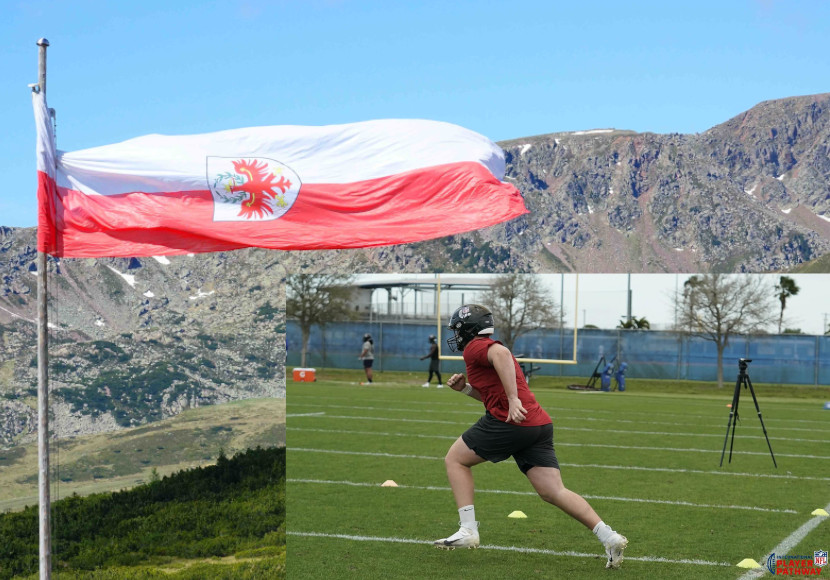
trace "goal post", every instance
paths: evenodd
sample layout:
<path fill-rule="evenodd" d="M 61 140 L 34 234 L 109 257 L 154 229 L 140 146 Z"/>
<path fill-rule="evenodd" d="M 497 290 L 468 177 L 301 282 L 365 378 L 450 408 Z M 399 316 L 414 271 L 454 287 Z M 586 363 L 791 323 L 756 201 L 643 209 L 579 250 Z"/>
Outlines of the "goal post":
<path fill-rule="evenodd" d="M 565 359 L 531 358 L 520 357 L 515 359 L 521 363 L 537 363 L 552 364 L 573 365 L 577 364 L 578 313 L 579 281 L 579 275 L 575 273 L 573 310 L 574 320 L 572 337 L 573 345 L 573 359 Z M 452 355 L 443 355 L 440 351 L 440 345 L 442 345 L 442 332 L 445 326 L 442 322 L 441 297 L 441 278 L 439 273 L 436 277 L 436 302 L 437 324 L 436 335 L 439 346 L 439 360 L 451 360 L 462 361 L 464 356 Z M 560 309 L 565 305 L 560 304 Z"/>

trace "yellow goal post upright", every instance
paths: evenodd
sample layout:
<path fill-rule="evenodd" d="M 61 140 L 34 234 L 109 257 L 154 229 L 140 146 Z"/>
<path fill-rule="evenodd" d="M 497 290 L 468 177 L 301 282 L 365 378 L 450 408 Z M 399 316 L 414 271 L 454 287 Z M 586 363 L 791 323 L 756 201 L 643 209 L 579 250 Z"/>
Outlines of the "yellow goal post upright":
<path fill-rule="evenodd" d="M 525 358 L 524 357 L 515 359 L 520 363 L 537 363 L 554 364 L 573 365 L 577 364 L 578 313 L 579 275 L 575 273 L 574 306 L 573 347 L 573 359 L 567 359 Z M 437 327 L 436 335 L 439 348 L 439 360 L 450 360 L 463 361 L 463 356 L 441 354 L 442 336 L 442 331 L 444 327 L 441 317 L 441 281 L 440 274 L 436 274 L 436 305 Z M 560 304 L 560 309 L 565 305 Z"/>

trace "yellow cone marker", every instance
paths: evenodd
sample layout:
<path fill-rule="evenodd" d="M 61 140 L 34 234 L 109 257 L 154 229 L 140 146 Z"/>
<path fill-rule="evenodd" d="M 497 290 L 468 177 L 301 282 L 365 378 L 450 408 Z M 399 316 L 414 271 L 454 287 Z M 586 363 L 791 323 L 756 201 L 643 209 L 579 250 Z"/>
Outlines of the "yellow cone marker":
<path fill-rule="evenodd" d="M 385 482 L 380 485 L 383 487 L 398 487 L 398 485 L 395 481 L 391 480 L 386 480 Z"/>
<path fill-rule="evenodd" d="M 527 518 L 527 515 L 521 511 L 515 510 L 517 511 L 514 511 L 507 516 L 510 518 Z"/>
<path fill-rule="evenodd" d="M 747 558 L 738 563 L 737 566 L 738 567 L 750 569 L 757 568 L 761 568 L 762 566 L 752 559 Z"/>
<path fill-rule="evenodd" d="M 829 514 L 825 509 L 819 508 L 810 513 L 812 514 L 810 515 L 823 516 L 830 516 L 830 512 Z"/>

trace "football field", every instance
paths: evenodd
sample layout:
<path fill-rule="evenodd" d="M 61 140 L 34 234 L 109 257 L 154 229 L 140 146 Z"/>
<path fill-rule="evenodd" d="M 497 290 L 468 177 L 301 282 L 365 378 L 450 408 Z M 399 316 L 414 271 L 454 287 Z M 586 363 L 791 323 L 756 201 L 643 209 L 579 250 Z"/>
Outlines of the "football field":
<path fill-rule="evenodd" d="M 822 400 L 764 396 L 762 387 L 754 385 L 778 467 L 774 467 L 749 391 L 742 392 L 732 461 L 719 466 L 735 383 L 709 395 L 637 391 L 635 380 L 624 393 L 578 392 L 531 382 L 538 401 L 554 419 L 554 441 L 565 485 L 587 499 L 605 522 L 630 539 L 621 570 L 605 570 L 604 550 L 590 531 L 538 497 L 512 460 L 474 467 L 477 518 L 480 522 L 481 546 L 478 550 L 438 551 L 431 542 L 458 531 L 458 513 L 444 472 L 443 457 L 454 440 L 484 412 L 481 404 L 450 389 L 422 388 L 420 373 L 377 373 L 374 385 L 360 385 L 362 371 L 321 371 L 315 383 L 287 383 L 287 567 L 290 578 L 459 578 L 482 579 L 532 578 L 748 578 L 771 574 L 763 568 L 751 571 L 735 566 L 748 557 L 765 566 L 767 553 L 812 556 L 814 551 L 830 549 L 830 518 L 810 515 L 816 509 L 830 510 L 830 410 L 822 410 Z M 513 511 L 522 511 L 527 518 L 508 518 Z M 391 479 L 398 487 L 381 486 Z"/>

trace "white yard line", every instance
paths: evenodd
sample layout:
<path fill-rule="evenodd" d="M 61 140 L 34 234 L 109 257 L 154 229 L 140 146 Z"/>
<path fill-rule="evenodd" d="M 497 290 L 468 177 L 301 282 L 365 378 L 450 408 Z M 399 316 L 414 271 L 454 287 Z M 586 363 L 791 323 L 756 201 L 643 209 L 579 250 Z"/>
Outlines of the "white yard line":
<path fill-rule="evenodd" d="M 554 431 L 568 431 L 591 432 L 651 435 L 689 437 L 715 437 L 723 439 L 725 435 L 713 433 L 702 433 L 651 431 L 640 431 L 613 429 L 600 429 L 558 426 L 554 423 Z M 468 425 L 468 422 L 438 420 L 361 416 L 350 416 L 332 415 L 326 414 L 326 419 L 340 419 L 364 421 L 383 421 L 405 423 L 443 424 L 448 425 Z M 777 437 L 769 436 L 770 441 L 790 441 L 820 443 L 830 443 L 827 439 L 818 440 L 812 439 Z M 764 435 L 749 435 L 743 434 L 744 428 L 741 435 L 741 439 L 761 439 Z M 756 431 L 761 431 L 759 424 Z"/>
<path fill-rule="evenodd" d="M 635 446 L 607 444 L 581 443 L 571 443 L 555 442 L 556 447 L 580 447 L 659 451 L 698 453 L 711 453 L 722 454 L 722 449 L 702 449 L 669 447 Z M 325 433 L 348 434 L 389 437 L 424 438 L 433 439 L 454 440 L 458 437 L 454 435 L 442 435 L 363 431 L 331 429 L 291 428 L 292 431 L 301 431 Z M 830 456 L 826 456 L 795 454 L 788 454 L 778 453 L 776 457 L 785 457 L 830 460 Z M 765 456 L 769 455 L 769 451 L 735 451 L 734 455 L 756 455 Z M 290 414 L 286 417 L 321 416 L 326 415 L 322 413 Z"/>
<path fill-rule="evenodd" d="M 703 504 L 677 500 L 665 500 L 581 494 L 583 498 L 613 501 L 639 503 L 647 503 L 711 509 L 732 509 L 779 513 L 786 513 L 797 514 L 797 510 L 767 508 L 752 506 Z M 287 482 L 329 485 L 337 485 L 357 487 L 369 487 L 374 488 L 379 487 L 379 483 L 370 483 L 362 482 L 322 480 L 294 478 L 288 478 Z M 535 491 L 520 491 L 476 488 L 476 493 L 485 493 L 511 495 L 537 496 Z M 451 491 L 451 487 L 433 486 L 419 486 L 402 484 L 398 483 L 397 488 L 402 489 L 410 489 L 447 492 Z"/>
<path fill-rule="evenodd" d="M 405 538 L 366 536 L 312 532 L 305 532 L 290 530 L 285 533 L 290 536 L 338 539 L 353 541 L 398 543 L 424 545 L 432 546 L 433 540 L 424 540 Z M 597 553 L 585 553 L 570 551 L 560 551 L 510 546 L 481 545 L 479 549 L 505 551 L 548 555 L 598 559 L 603 559 L 606 557 Z M 632 557 L 626 556 L 624 560 L 659 563 L 713 566 L 730 566 L 733 564 L 693 559 L 671 559 L 650 556 Z"/>
<path fill-rule="evenodd" d="M 802 476 L 738 472 L 711 471 L 690 469 L 668 468 L 611 465 L 589 464 L 561 463 L 562 466 L 572 468 L 586 468 L 659 472 L 731 476 L 736 477 L 750 477 L 776 479 L 821 481 L 830 481 L 830 477 Z M 444 460 L 444 456 L 424 456 L 420 455 L 364 452 L 340 450 L 322 449 L 295 447 L 287 447 L 288 451 L 298 452 L 324 453 L 376 457 L 382 457 L 431 460 Z M 502 464 L 510 464 L 506 462 Z"/>
<path fill-rule="evenodd" d="M 407 401 L 410 405 L 427 406 L 431 409 L 418 410 L 419 413 L 435 412 L 468 413 L 481 413 L 481 404 L 469 403 L 465 402 Z M 603 414 L 611 415 L 614 421 L 619 414 L 619 410 L 613 409 L 590 409 L 542 405 L 546 411 L 562 411 L 575 414 L 588 414 L 592 415 Z M 786 418 L 773 418 L 765 417 L 765 423 L 786 422 L 787 424 L 798 423 L 819 425 L 826 426 L 826 420 L 810 420 Z M 302 400 L 308 400 L 307 406 L 313 406 L 320 409 L 320 400 L 318 396 L 296 394 L 291 397 L 292 404 L 296 406 L 303 405 Z M 682 417 L 693 421 L 697 419 L 711 419 L 711 413 L 704 414 L 698 413 L 660 413 L 660 417 Z M 399 404 L 401 400 L 397 399 L 388 400 L 375 398 L 374 402 L 382 405 L 368 408 L 386 410 L 392 408 L 384 404 Z M 654 416 L 654 412 L 642 412 L 627 410 L 626 416 L 640 415 L 650 417 Z M 327 397 L 327 401 L 340 400 L 351 402 L 353 398 L 332 396 Z M 582 420 L 582 417 L 553 416 L 554 420 L 577 419 Z M 452 408 L 448 411 L 434 410 L 438 406 Z M 724 422 L 728 417 L 728 411 L 724 406 L 723 412 Z M 697 401 L 698 404 L 704 404 L 711 408 L 711 402 L 705 402 Z M 688 421 L 684 423 L 668 423 L 666 424 L 688 425 Z M 342 408 L 356 408 L 349 405 L 343 405 Z M 413 411 L 412 407 L 398 410 Z M 604 420 L 592 416 L 591 420 Z M 639 421 L 628 421 L 639 423 L 647 423 Z"/>
<path fill-rule="evenodd" d="M 408 412 L 422 415 L 431 413 L 442 414 L 460 414 L 472 416 L 481 416 L 480 409 L 470 410 L 459 409 L 455 410 L 399 408 L 390 407 L 320 404 L 311 402 L 305 405 L 292 402 L 293 406 L 298 407 L 302 406 L 329 409 L 343 409 L 366 410 L 388 412 Z M 678 427 L 687 427 L 691 424 L 687 422 L 653 421 L 645 421 L 615 418 L 581 417 L 554 417 L 555 428 L 559 426 L 562 421 L 574 420 L 584 422 L 620 423 L 642 425 L 664 425 Z M 815 432 L 815 428 L 783 427 L 775 427 L 779 430 Z M 693 426 L 715 428 L 719 430 L 723 428 L 724 424 L 717 424 L 711 423 L 705 424 L 695 421 Z M 724 416 L 729 418 L 728 413 Z M 741 416 L 742 422 L 745 417 Z M 826 443 L 830 443 L 829 438 Z"/>
<path fill-rule="evenodd" d="M 781 555 L 785 555 L 789 554 L 791 549 L 798 545 L 809 533 L 825 520 L 827 520 L 828 516 L 815 516 L 809 520 L 786 538 L 757 562 L 763 567 L 750 570 L 741 576 L 739 580 L 747 580 L 760 577 L 767 573 L 766 563 L 771 554 Z M 830 512 L 830 503 L 823 509 Z M 817 546 L 817 548 L 825 549 L 825 546 Z"/>

